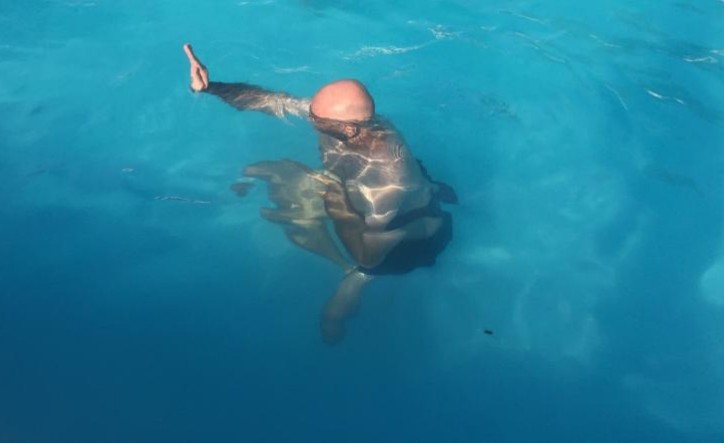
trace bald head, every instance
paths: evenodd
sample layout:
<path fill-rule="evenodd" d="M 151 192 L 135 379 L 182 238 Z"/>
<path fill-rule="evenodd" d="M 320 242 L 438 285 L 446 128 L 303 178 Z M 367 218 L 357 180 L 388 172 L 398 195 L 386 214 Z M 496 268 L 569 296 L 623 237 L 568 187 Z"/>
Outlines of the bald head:
<path fill-rule="evenodd" d="M 312 97 L 311 109 L 314 114 L 323 118 L 344 121 L 362 121 L 369 120 L 375 113 L 374 102 L 371 96 L 363 84 L 358 81 L 349 79 L 345 79 L 326 84 Z"/>

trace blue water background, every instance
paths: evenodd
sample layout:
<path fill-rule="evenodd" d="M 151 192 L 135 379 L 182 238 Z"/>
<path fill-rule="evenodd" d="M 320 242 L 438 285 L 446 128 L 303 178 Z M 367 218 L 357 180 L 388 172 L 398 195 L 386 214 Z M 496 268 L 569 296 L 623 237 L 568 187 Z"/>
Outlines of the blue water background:
<path fill-rule="evenodd" d="M 721 0 L 607 1 L 403 1 L 262 0 L 205 2 L 120 0 L 0 1 L 0 442 L 655 442 L 724 442 L 724 250 L 722 246 L 724 99 L 724 4 Z M 228 189 L 244 165 L 263 159 L 292 158 L 313 166 L 319 163 L 313 132 L 304 121 L 237 112 L 212 97 L 190 94 L 182 43 L 191 41 L 216 80 L 245 81 L 306 97 L 333 78 L 354 77 L 366 83 L 376 99 L 378 111 L 393 120 L 434 177 L 454 185 L 461 199 L 453 211 L 456 236 L 435 267 L 375 281 L 365 290 L 363 306 L 340 347 L 325 347 L 318 334 L 319 311 L 341 277 L 339 269 L 288 244 L 279 228 L 260 219 L 258 209 L 268 203 L 262 186 L 241 200 Z M 160 200 L 174 195 L 191 201 Z"/>

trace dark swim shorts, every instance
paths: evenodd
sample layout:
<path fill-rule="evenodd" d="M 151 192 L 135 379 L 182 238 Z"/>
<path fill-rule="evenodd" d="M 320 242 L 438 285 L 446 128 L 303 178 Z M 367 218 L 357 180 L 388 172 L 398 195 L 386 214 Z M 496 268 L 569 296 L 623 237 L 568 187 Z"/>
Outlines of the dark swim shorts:
<path fill-rule="evenodd" d="M 382 275 L 397 275 L 407 273 L 417 268 L 433 266 L 437 256 L 441 253 L 452 238 L 452 218 L 449 213 L 438 209 L 435 213 L 443 218 L 442 226 L 431 238 L 403 242 L 389 252 L 384 261 L 373 268 L 358 267 L 359 271 L 371 276 Z M 394 229 L 405 224 L 410 220 L 403 222 L 391 223 L 388 229 Z"/>

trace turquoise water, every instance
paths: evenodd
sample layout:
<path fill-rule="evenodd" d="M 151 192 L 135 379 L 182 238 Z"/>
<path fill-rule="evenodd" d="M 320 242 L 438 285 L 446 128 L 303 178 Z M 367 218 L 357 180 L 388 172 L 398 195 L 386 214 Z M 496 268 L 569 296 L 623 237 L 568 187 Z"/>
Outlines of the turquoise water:
<path fill-rule="evenodd" d="M 424 1 L 300 1 L 159 2 L 89 0 L 0 2 L 0 261 L 0 442 L 319 442 L 724 441 L 724 251 L 722 245 L 724 102 L 724 2 L 718 0 L 645 2 Z M 325 82 L 345 76 L 363 80 L 376 98 L 378 111 L 394 121 L 433 176 L 455 186 L 462 202 L 453 209 L 456 236 L 434 268 L 377 280 L 366 288 L 362 307 L 341 346 L 327 348 L 318 337 L 319 311 L 341 277 L 338 269 L 289 245 L 280 230 L 259 218 L 258 208 L 268 203 L 262 187 L 240 200 L 229 189 L 242 167 L 257 160 L 291 158 L 313 166 L 318 164 L 314 134 L 305 122 L 237 112 L 212 97 L 188 92 L 188 67 L 180 45 L 190 41 L 216 81 L 245 81 L 307 97 Z"/>

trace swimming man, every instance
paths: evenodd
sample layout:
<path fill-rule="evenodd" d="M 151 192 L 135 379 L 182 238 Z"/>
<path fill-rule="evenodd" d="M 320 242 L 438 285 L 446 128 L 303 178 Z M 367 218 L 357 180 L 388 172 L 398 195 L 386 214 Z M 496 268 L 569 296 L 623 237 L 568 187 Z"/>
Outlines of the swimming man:
<path fill-rule="evenodd" d="M 358 303 L 360 290 L 370 278 L 377 275 L 405 273 L 422 266 L 430 266 L 452 237 L 452 224 L 450 214 L 440 209 L 440 202 L 457 203 L 453 189 L 442 183 L 432 181 L 423 167 L 411 154 L 402 137 L 390 123 L 375 113 L 374 100 L 361 82 L 347 79 L 327 83 L 310 99 L 297 98 L 281 92 L 274 92 L 244 83 L 210 82 L 208 70 L 194 54 L 190 45 L 186 44 L 184 49 L 190 64 L 191 90 L 215 95 L 238 110 L 256 110 L 280 117 L 289 115 L 307 118 L 319 135 L 319 148 L 324 170 L 317 172 L 291 161 L 257 163 L 246 168 L 245 175 L 263 178 L 269 182 L 271 197 L 281 208 L 267 213 L 267 218 L 278 222 L 283 219 L 292 229 L 286 232 L 292 241 L 347 268 L 347 273 L 336 292 L 326 304 L 321 321 L 322 335 L 327 343 L 336 343 L 344 336 L 344 321 L 355 313 Z M 336 234 L 354 263 L 350 267 L 327 234 L 324 219 L 332 219 Z M 315 199 L 320 203 L 321 209 L 314 204 Z"/>

